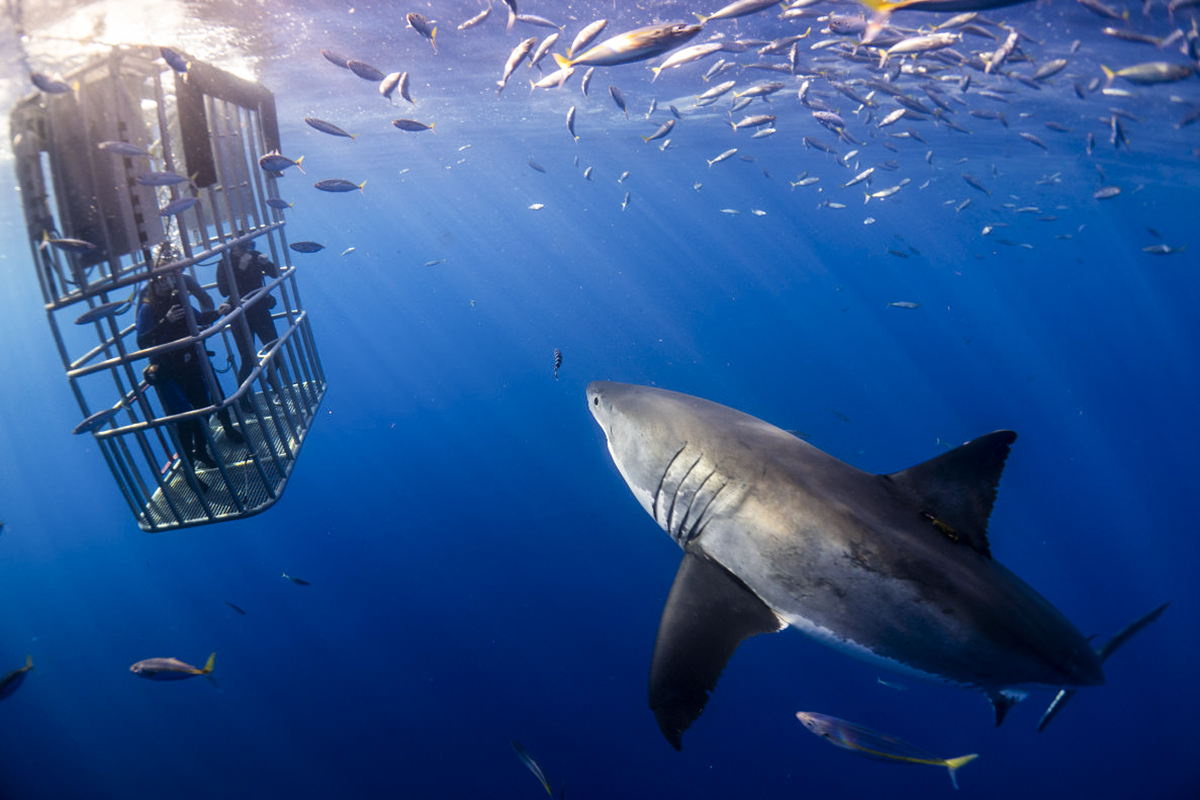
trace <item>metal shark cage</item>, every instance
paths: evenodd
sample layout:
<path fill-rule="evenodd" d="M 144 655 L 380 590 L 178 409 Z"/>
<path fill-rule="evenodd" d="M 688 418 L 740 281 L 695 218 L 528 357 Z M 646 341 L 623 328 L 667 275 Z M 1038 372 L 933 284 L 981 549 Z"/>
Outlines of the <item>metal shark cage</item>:
<path fill-rule="evenodd" d="M 273 94 L 260 85 L 198 62 L 177 73 L 144 49 L 118 48 L 65 76 L 70 89 L 25 97 L 11 113 L 11 131 L 21 198 L 49 324 L 84 420 L 73 431 L 92 434 L 141 529 L 154 532 L 253 516 L 280 498 L 326 389 L 325 377 L 288 254 L 282 210 L 267 203 L 277 196 L 276 176 L 258 167 L 259 156 L 280 149 Z M 158 275 L 194 296 L 181 302 L 190 336 L 139 349 L 136 318 Z M 158 391 L 151 391 L 153 358 L 190 348 L 210 404 L 169 414 Z M 278 277 L 266 277 L 263 287 L 238 298 L 229 251 L 251 243 L 277 266 Z M 189 425 L 189 437 L 199 426 L 212 466 L 193 462 L 180 444 L 180 425 Z M 256 350 L 246 314 L 270 315 L 279 337 Z M 219 311 L 197 314 L 192 299 L 210 308 L 220 269 L 234 289 Z M 251 371 L 239 385 L 233 367 L 243 351 L 254 352 Z M 184 178 L 169 186 L 163 180 L 147 173 L 173 173 Z M 228 414 L 230 426 L 212 424 Z"/>

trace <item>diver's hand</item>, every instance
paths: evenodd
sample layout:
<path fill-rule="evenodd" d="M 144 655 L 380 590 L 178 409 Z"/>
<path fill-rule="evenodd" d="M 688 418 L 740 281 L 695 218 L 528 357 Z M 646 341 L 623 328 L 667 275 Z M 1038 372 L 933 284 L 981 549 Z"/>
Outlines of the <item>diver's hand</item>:
<path fill-rule="evenodd" d="M 173 323 L 177 323 L 185 317 L 185 309 L 180 305 L 174 305 L 166 312 L 165 319 Z"/>

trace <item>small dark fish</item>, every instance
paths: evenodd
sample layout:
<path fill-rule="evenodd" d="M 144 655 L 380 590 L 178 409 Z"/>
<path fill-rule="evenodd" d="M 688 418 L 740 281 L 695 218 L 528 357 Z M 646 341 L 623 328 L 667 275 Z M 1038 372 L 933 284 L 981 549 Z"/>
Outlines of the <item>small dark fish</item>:
<path fill-rule="evenodd" d="M 199 202 L 199 198 L 191 196 L 182 196 L 171 201 L 159 211 L 159 215 L 164 217 L 183 213 L 191 208 Z"/>
<path fill-rule="evenodd" d="M 181 74 L 188 72 L 189 62 L 185 55 L 169 47 L 160 46 L 159 51 L 161 56 L 174 71 Z"/>
<path fill-rule="evenodd" d="M 122 314 L 131 306 L 130 300 L 120 300 L 104 303 L 96 306 L 81 314 L 75 321 L 75 325 L 84 325 L 105 318 Z"/>
<path fill-rule="evenodd" d="M 268 206 L 275 209 L 282 210 L 293 207 L 292 204 L 278 197 L 269 198 L 265 201 Z"/>
<path fill-rule="evenodd" d="M 197 668 L 175 658 L 150 658 L 137 662 L 130 667 L 130 671 L 139 677 L 157 681 L 169 681 L 186 679 L 200 675 L 209 676 L 213 673 L 215 657 L 215 652 L 209 656 L 204 668 Z"/>
<path fill-rule="evenodd" d="M 680 112 L 673 104 L 669 104 L 668 107 L 671 112 L 676 119 L 682 120 L 683 118 Z"/>
<path fill-rule="evenodd" d="M 302 579 L 290 576 L 286 572 L 282 574 L 283 578 L 288 580 L 297 585 L 304 586 L 308 586 L 312 585 L 309 582 Z"/>
<path fill-rule="evenodd" d="M 362 192 L 366 181 L 356 184 L 349 180 L 338 178 L 332 179 L 325 179 L 315 183 L 314 187 L 322 191 L 336 193 L 340 193 L 352 191 L 356 189 Z"/>
<path fill-rule="evenodd" d="M 294 166 L 304 173 L 302 166 L 303 156 L 298 159 L 293 160 L 282 155 L 276 150 L 260 157 L 258 162 L 261 168 L 270 172 L 281 172 L 285 169 Z"/>
<path fill-rule="evenodd" d="M 554 358 L 554 376 L 556 381 L 558 378 L 558 370 L 560 369 L 562 362 L 562 354 L 560 349 L 554 348 L 553 352 Z"/>
<path fill-rule="evenodd" d="M 434 53 L 437 54 L 436 37 L 437 27 L 435 22 L 430 21 L 420 14 L 416 13 L 408 13 L 406 16 L 407 27 L 414 29 L 421 35 L 429 39 Z"/>
<path fill-rule="evenodd" d="M 31 655 L 27 655 L 26 663 L 24 667 L 13 670 L 0 677 L 0 700 L 8 698 L 19 688 L 23 681 L 27 672 L 33 669 L 33 664 Z"/>
<path fill-rule="evenodd" d="M 246 615 L 247 612 L 238 606 L 226 600 L 222 601 L 232 609 L 240 615 Z"/>
<path fill-rule="evenodd" d="M 161 187 L 175 185 L 188 182 L 189 178 L 170 171 L 152 171 L 139 174 L 135 178 L 135 184 L 143 186 L 148 186 Z"/>
<path fill-rule="evenodd" d="M 358 134 L 351 134 L 336 125 L 321 119 L 312 117 L 305 117 L 304 121 L 309 125 L 315 129 L 326 134 L 348 138 L 354 140 Z"/>
<path fill-rule="evenodd" d="M 347 62 L 347 67 L 357 75 L 365 80 L 378 83 L 386 77 L 384 73 L 372 65 L 358 60 L 351 60 Z"/>
<path fill-rule="evenodd" d="M 432 130 L 436 123 L 425 124 L 415 120 L 407 119 L 397 119 L 392 121 L 393 126 L 401 130 L 411 132 L 418 132 L 426 130 Z"/>
<path fill-rule="evenodd" d="M 627 105 L 622 93 L 615 85 L 610 85 L 609 92 L 613 100 L 620 110 L 628 117 Z"/>
<path fill-rule="evenodd" d="M 302 253 L 315 253 L 324 249 L 324 245 L 310 241 L 300 241 L 298 242 L 294 242 L 289 245 L 292 250 Z"/>
<path fill-rule="evenodd" d="M 965 182 L 972 187 L 990 196 L 990 191 L 979 180 L 967 173 L 963 173 L 962 176 Z"/>
<path fill-rule="evenodd" d="M 322 55 L 329 61 L 337 66 L 344 68 L 348 68 L 349 59 L 345 56 L 330 50 L 323 48 L 320 51 Z"/>
<path fill-rule="evenodd" d="M 123 141 L 104 141 L 97 145 L 98 149 L 118 155 L 131 158 L 138 157 L 153 158 L 153 155 L 144 149 L 131 143 Z"/>
<path fill-rule="evenodd" d="M 552 790 L 543 770 L 524 747 L 517 740 L 512 740 L 511 745 L 521 761 L 534 775 L 539 781 L 551 797 L 552 795 Z"/>
<path fill-rule="evenodd" d="M 1018 134 L 1022 139 L 1048 152 L 1048 146 L 1038 137 L 1032 134 L 1025 132 L 1021 132 Z"/>
<path fill-rule="evenodd" d="M 530 158 L 527 162 L 529 167 L 540 173 L 546 173 L 546 169 L 542 165 L 535 161 Z"/>

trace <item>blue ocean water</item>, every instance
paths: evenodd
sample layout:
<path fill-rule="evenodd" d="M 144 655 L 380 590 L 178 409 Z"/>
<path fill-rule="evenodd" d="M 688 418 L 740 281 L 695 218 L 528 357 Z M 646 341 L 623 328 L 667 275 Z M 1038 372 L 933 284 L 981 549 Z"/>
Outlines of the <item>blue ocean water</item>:
<path fill-rule="evenodd" d="M 599 68 L 585 97 L 578 72 L 564 88 L 530 93 L 524 65 L 497 98 L 494 82 L 518 40 L 550 31 L 521 23 L 506 34 L 500 2 L 480 27 L 458 31 L 477 3 L 153 3 L 154 14 L 133 14 L 128 3 L 24 5 L 26 39 L 4 32 L 3 105 L 31 91 L 26 67 L 62 72 L 110 42 L 168 44 L 260 81 L 276 94 L 285 149 L 308 169 L 281 180 L 290 237 L 326 244 L 318 255 L 293 254 L 330 388 L 283 499 L 261 517 L 153 536 L 139 531 L 92 440 L 68 433 L 79 420 L 45 317 L 18 203 L 0 203 L 0 410 L 0 673 L 35 659 L 21 689 L 0 703 L 0 798 L 93 797 L 536 797 L 543 791 L 509 746 L 518 739 L 569 797 L 922 796 L 953 791 L 941 769 L 872 762 L 823 744 L 795 720 L 796 710 L 820 711 L 886 732 L 941 755 L 982 754 L 958 775 L 962 793 L 978 798 L 1194 798 L 1200 786 L 1193 745 L 1199 590 L 1193 576 L 1200 351 L 1197 129 L 1185 120 L 1200 103 L 1197 77 L 1164 86 L 1113 82 L 1130 97 L 1101 94 L 1102 69 L 1161 59 L 1180 64 L 1197 9 L 1116 2 L 1128 20 L 1105 20 L 1073 1 L 1021 5 L 984 13 L 1028 35 L 1005 71 L 1026 76 L 1054 57 L 1069 64 L 1036 87 L 925 57 L 914 63 L 945 67 L 963 134 L 931 120 L 877 127 L 890 105 L 879 91 L 873 120 L 827 81 L 878 78 L 868 65 L 819 49 L 821 14 L 857 14 L 855 4 L 819 3 L 809 19 L 780 20 L 778 9 L 707 25 L 700 36 L 768 40 L 813 30 L 800 44 L 801 77 L 743 67 L 727 75 L 742 87 L 778 79 L 788 88 L 738 114 L 775 113 L 777 134 L 755 139 L 729 125 L 729 100 L 694 109 L 712 58 L 652 77 L 645 63 Z M 895 472 L 998 427 L 1019 432 L 990 524 L 992 552 L 1086 632 L 1104 638 L 1163 601 L 1172 607 L 1106 664 L 1107 686 L 1085 690 L 1042 735 L 1033 729 L 1052 692 L 1036 691 L 998 729 L 982 696 L 887 675 L 789 631 L 744 643 L 678 754 L 662 739 L 646 701 L 646 676 L 660 614 L 680 551 L 640 509 L 614 467 L 583 398 L 595 378 L 650 384 L 709 398 L 764 418 L 863 470 Z M 521 9 L 564 24 L 564 42 L 591 19 L 608 17 L 609 33 L 716 9 L 694 3 L 521 2 Z M 324 60 L 321 47 L 412 75 L 415 106 L 383 100 L 374 86 Z M 147 683 L 128 674 L 134 660 L 164 655 L 199 664 L 215 650 L 217 682 Z M 796 97 L 805 78 L 861 145 L 838 141 Z M 1107 25 L 1159 36 L 1185 34 L 1161 49 L 1101 33 Z M 402 19 L 409 10 L 440 20 L 437 52 Z M 361 193 L 323 194 L 311 182 L 334 176 L 367 183 Z M 334 121 L 359 138 L 331 138 L 303 124 L 307 115 Z M 928 27 L 950 16 L 899 11 L 895 25 Z M 402 133 L 388 123 L 398 116 L 434 123 L 433 132 Z M 682 112 L 669 140 L 644 141 L 672 112 Z M 966 33 L 960 52 L 992 51 L 998 42 Z M 848 166 L 802 142 L 806 135 L 836 146 Z M 628 99 L 627 117 L 609 99 L 612 84 Z M 1130 145 L 1109 142 L 1115 113 Z M 5 139 L 0 171 L 12 176 L 12 153 Z M 717 56 L 750 65 L 754 50 Z M 842 186 L 872 165 L 870 184 Z M 1104 185 L 1122 188 L 1112 200 L 1092 197 Z M 862 199 L 907 179 L 894 196 Z M 1007 124 L 967 113 L 1001 110 Z M 573 105 L 578 143 L 565 129 Z"/>

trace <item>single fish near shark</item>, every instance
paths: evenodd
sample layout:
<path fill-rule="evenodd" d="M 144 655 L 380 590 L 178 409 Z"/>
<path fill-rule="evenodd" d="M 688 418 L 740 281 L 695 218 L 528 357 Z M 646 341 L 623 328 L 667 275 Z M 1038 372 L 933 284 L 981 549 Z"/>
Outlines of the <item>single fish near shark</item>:
<path fill-rule="evenodd" d="M 976 759 L 979 755 L 973 754 L 947 759 L 936 756 L 899 739 L 844 720 L 819 713 L 802 711 L 795 714 L 801 723 L 811 732 L 836 746 L 870 759 L 894 763 L 939 766 L 947 769 L 954 788 L 958 788 L 956 773 L 958 769 Z"/>
<path fill-rule="evenodd" d="M 605 435 L 614 464 L 639 503 L 685 552 L 663 612 L 650 668 L 649 701 L 664 737 L 678 750 L 683 732 L 699 717 L 729 658 L 745 638 L 793 626 L 821 642 L 884 669 L 982 692 L 994 705 L 997 724 L 1028 687 L 1073 689 L 1103 684 L 1102 660 L 1162 611 L 1158 608 L 1096 651 L 1062 612 L 992 557 L 986 531 L 1003 468 L 1016 434 L 1001 429 L 905 470 L 883 476 L 864 472 L 757 418 L 704 399 L 652 387 L 597 381 L 586 387 L 589 409 Z"/>

